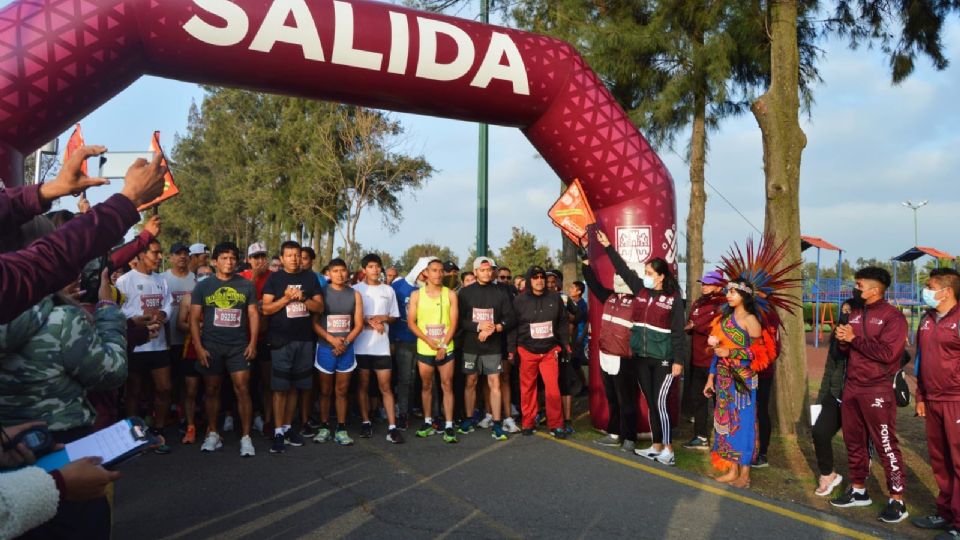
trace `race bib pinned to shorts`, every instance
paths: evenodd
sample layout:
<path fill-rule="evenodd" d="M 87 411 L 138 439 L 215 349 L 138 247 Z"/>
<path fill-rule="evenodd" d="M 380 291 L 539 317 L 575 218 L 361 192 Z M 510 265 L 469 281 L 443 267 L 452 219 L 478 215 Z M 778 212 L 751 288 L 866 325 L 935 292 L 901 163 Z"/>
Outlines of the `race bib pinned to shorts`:
<path fill-rule="evenodd" d="M 350 331 L 351 327 L 352 316 L 350 315 L 340 314 L 342 315 L 328 315 L 327 318 L 326 328 L 329 333 L 341 333 Z"/>
<path fill-rule="evenodd" d="M 476 323 L 489 322 L 494 322 L 494 308 L 473 308 L 472 313 L 472 322 Z"/>
<path fill-rule="evenodd" d="M 223 328 L 238 328 L 241 326 L 242 316 L 242 310 L 235 308 L 215 308 L 213 326 Z"/>
<path fill-rule="evenodd" d="M 291 319 L 296 318 L 303 318 L 308 316 L 308 311 L 306 306 L 304 302 L 292 302 L 287 304 L 286 309 L 286 316 Z"/>
<path fill-rule="evenodd" d="M 429 338 L 434 339 L 441 339 L 445 336 L 446 332 L 446 326 L 442 324 L 426 324 L 426 334 Z"/>
<path fill-rule="evenodd" d="M 530 334 L 532 339 L 549 339 L 554 337 L 553 330 L 553 325 L 552 321 L 543 322 L 530 323 Z"/>

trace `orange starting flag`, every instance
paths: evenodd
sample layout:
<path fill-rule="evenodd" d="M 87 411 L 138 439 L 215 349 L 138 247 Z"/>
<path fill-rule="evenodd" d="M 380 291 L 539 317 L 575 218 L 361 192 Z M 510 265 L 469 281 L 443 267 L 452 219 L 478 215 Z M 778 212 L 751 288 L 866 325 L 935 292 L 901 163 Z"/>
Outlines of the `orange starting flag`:
<path fill-rule="evenodd" d="M 73 132 L 67 142 L 63 157 L 63 161 L 64 165 L 68 161 L 72 154 L 80 148 L 84 146 L 84 141 L 79 123 L 77 123 Z M 88 165 L 86 160 L 81 165 L 81 170 L 84 175 L 88 175 Z"/>
<path fill-rule="evenodd" d="M 160 132 L 155 130 L 151 142 L 151 152 L 162 154 L 161 166 L 166 167 L 167 171 L 164 178 L 164 189 L 160 196 L 150 202 L 138 207 L 138 211 L 142 212 L 146 210 L 157 206 L 162 202 L 179 194 L 179 188 L 175 185 L 173 176 L 169 169 L 168 163 L 160 145 Z"/>
<path fill-rule="evenodd" d="M 586 198 L 581 185 L 578 179 L 574 179 L 569 185 L 567 189 L 550 209 L 548 214 L 553 222 L 570 240 L 579 245 L 581 240 L 587 233 L 587 227 L 596 223 L 596 218 Z"/>

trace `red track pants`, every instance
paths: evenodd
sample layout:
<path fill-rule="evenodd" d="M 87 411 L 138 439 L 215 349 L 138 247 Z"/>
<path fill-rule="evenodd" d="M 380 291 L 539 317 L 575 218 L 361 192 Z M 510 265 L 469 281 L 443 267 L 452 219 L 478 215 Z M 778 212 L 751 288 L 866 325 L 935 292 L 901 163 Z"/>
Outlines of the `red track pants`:
<path fill-rule="evenodd" d="M 925 421 L 930 462 L 939 490 L 939 494 L 936 500 L 937 514 L 955 527 L 960 527 L 960 402 L 936 401 L 925 401 Z"/>
<path fill-rule="evenodd" d="M 520 395 L 523 429 L 534 429 L 538 408 L 538 399 L 537 376 L 541 376 L 544 383 L 548 428 L 553 429 L 559 429 L 563 427 L 563 420 L 561 406 L 561 400 L 558 382 L 559 373 L 558 356 L 560 350 L 559 346 L 541 354 L 530 352 L 522 347 L 518 347 L 518 352 L 520 359 Z"/>
<path fill-rule="evenodd" d="M 885 472 L 889 495 L 903 495 L 905 486 L 904 464 L 896 435 L 896 405 L 892 391 L 880 393 L 851 394 L 845 391 L 841 409 L 843 438 L 847 448 L 851 483 L 863 485 L 869 473 L 868 439 L 872 441 Z"/>

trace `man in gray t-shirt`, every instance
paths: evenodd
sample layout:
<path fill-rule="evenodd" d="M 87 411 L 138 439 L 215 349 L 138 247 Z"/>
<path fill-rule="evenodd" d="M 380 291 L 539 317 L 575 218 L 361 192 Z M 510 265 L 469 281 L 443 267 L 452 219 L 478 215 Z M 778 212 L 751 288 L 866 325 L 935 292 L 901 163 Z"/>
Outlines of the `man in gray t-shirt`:
<path fill-rule="evenodd" d="M 239 258 L 239 249 L 231 241 L 216 245 L 213 254 L 216 270 L 215 275 L 197 284 L 191 296 L 191 338 L 196 350 L 198 361 L 197 370 L 203 375 L 206 394 L 205 404 L 208 421 L 208 431 L 200 451 L 213 452 L 223 444 L 216 431 L 217 419 L 219 414 L 221 377 L 224 371 L 228 372 L 234 387 L 241 424 L 241 456 L 254 456 L 254 449 L 250 437 L 252 406 L 249 390 L 250 363 L 256 356 L 260 317 L 253 283 L 234 274 Z"/>

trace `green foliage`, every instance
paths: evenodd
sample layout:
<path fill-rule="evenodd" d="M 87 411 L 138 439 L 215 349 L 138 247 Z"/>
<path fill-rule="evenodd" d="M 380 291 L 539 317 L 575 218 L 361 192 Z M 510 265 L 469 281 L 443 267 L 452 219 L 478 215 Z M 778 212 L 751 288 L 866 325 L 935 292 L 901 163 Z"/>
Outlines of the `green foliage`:
<path fill-rule="evenodd" d="M 513 227 L 511 237 L 507 244 L 500 250 L 494 258 L 499 265 L 510 267 L 515 275 L 523 275 L 532 265 L 541 265 L 546 269 L 555 267 L 555 263 L 552 257 L 548 246 L 537 244 L 536 237 L 531 233 L 519 227 Z"/>
<path fill-rule="evenodd" d="M 459 259 L 450 248 L 429 242 L 411 245 L 402 255 L 398 261 L 395 261 L 395 265 L 402 274 L 410 271 L 420 257 L 429 256 L 434 256 L 438 258 L 442 261 L 446 261 L 450 260 L 459 265 Z"/>

